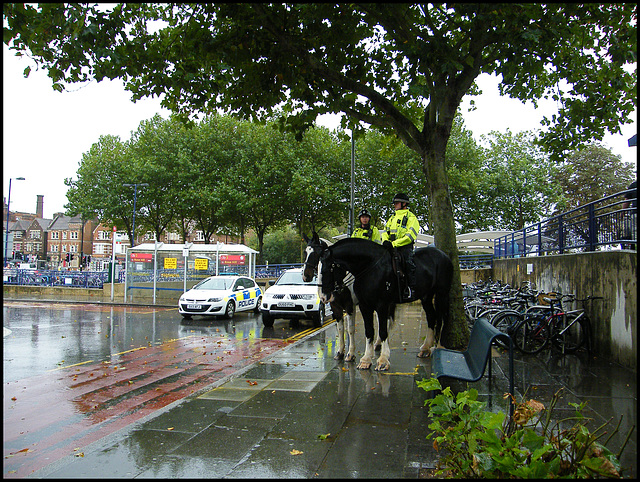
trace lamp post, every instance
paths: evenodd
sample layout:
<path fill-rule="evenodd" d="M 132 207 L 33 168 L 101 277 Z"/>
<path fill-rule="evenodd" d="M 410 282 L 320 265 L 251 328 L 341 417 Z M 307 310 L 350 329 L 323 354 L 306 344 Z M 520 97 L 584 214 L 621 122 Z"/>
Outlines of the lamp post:
<path fill-rule="evenodd" d="M 9 179 L 9 186 L 7 204 L 7 219 L 6 223 L 5 244 L 5 252 L 4 254 L 5 266 L 7 266 L 8 248 L 9 223 L 10 215 L 10 206 L 11 184 L 12 178 Z M 12 179 L 18 180 L 25 180 L 25 177 L 18 177 Z"/>
<path fill-rule="evenodd" d="M 134 187 L 134 200 L 133 213 L 132 234 L 131 247 L 134 247 L 135 239 L 135 220 L 136 206 L 137 192 L 137 188 L 138 186 L 147 187 L 149 183 L 137 183 L 135 184 L 123 184 L 124 187 Z"/>

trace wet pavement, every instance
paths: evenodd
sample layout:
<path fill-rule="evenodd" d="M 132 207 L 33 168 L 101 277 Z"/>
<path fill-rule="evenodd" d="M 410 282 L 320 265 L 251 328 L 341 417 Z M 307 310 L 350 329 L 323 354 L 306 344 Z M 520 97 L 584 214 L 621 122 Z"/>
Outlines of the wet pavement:
<path fill-rule="evenodd" d="M 239 354 L 212 378 L 197 377 L 204 372 L 206 353 L 220 340 L 222 350 L 214 354 L 209 366 L 221 367 L 215 357 L 230 357 L 235 348 L 228 338 L 197 332 L 118 355 L 117 365 L 138 373 L 139 378 L 123 377 L 117 384 L 128 395 L 119 395 L 126 409 L 110 403 L 107 396 L 99 400 L 101 416 L 107 417 L 109 407 L 122 415 L 115 419 L 92 419 L 77 409 L 83 396 L 74 396 L 65 425 L 52 427 L 57 430 L 82 428 L 77 437 L 67 435 L 64 443 L 50 442 L 48 461 L 39 458 L 40 466 L 29 463 L 45 444 L 43 439 L 18 438 L 19 425 L 7 425 L 7 418 L 30 420 L 30 413 L 47 411 L 47 396 L 53 388 L 45 382 L 50 372 L 4 382 L 4 477 L 78 478 L 110 477 L 121 478 L 219 478 L 424 478 L 439 457 L 427 437 L 429 421 L 424 403 L 427 395 L 415 382 L 429 377 L 431 360 L 417 358 L 420 337 L 424 336 L 424 316 L 418 303 L 399 307 L 396 325 L 391 333 L 391 371 L 379 373 L 372 370 L 357 370 L 354 363 L 333 360 L 337 348 L 335 323 L 327 323 L 322 329 L 303 331 L 287 339 L 254 337 L 259 350 Z M 569 403 L 587 402 L 584 414 L 591 419 L 591 430 L 612 419 L 611 432 L 622 415 L 622 424 L 607 446 L 615 452 L 621 447 L 629 429 L 637 423 L 637 377 L 633 372 L 582 353 L 560 356 L 549 350 L 534 356 L 515 355 L 515 394 L 519 401 L 523 394 L 547 404 L 558 389 L 565 388 L 555 413 L 559 416 L 569 415 Z M 508 356 L 496 349 L 493 359 L 493 376 L 467 385 L 477 389 L 488 410 L 508 412 L 508 404 L 503 395 L 508 389 Z M 176 384 L 162 393 L 175 393 L 176 398 L 163 405 L 149 400 L 149 390 L 140 398 L 125 389 L 145 379 L 144 357 L 152 350 L 158 351 L 147 360 L 159 361 L 166 352 L 166 364 L 156 368 L 166 379 L 160 387 Z M 625 477 L 637 478 L 637 433 L 635 429 L 622 456 Z M 98 378 L 98 365 L 66 368 L 52 372 L 73 379 L 75 369 L 81 368 L 76 382 Z M 19 403 L 26 393 L 11 402 L 9 386 L 19 392 L 25 385 L 41 390 L 30 398 L 26 408 Z M 183 363 L 182 377 L 192 376 L 202 383 L 186 383 L 184 378 L 171 379 L 174 355 Z M 358 357 L 364 352 L 362 322 L 356 322 Z M 450 381 L 453 390 L 466 390 L 466 382 Z M 92 386 L 78 383 L 61 388 L 65 391 Z M 113 428 L 108 430 L 97 429 L 107 423 Z"/>

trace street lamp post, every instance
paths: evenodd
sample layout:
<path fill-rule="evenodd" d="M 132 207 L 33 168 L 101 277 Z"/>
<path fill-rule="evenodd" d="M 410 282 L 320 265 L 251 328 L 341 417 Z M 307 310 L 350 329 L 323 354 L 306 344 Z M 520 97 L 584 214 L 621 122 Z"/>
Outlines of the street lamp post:
<path fill-rule="evenodd" d="M 10 206 L 11 184 L 12 178 L 9 179 L 9 186 L 7 204 L 7 219 L 6 223 L 5 242 L 5 251 L 4 256 L 5 262 L 5 266 L 7 266 L 8 248 L 9 225 L 10 213 Z M 25 177 L 18 177 L 12 179 L 18 180 L 25 180 Z"/>
<path fill-rule="evenodd" d="M 123 184 L 124 187 L 134 187 L 134 199 L 133 214 L 132 231 L 132 235 L 133 239 L 131 241 L 131 245 L 132 249 L 134 247 L 135 239 L 135 221 L 136 207 L 137 191 L 137 187 L 139 186 L 143 187 L 147 187 L 149 183 L 138 183 L 134 184 Z"/>

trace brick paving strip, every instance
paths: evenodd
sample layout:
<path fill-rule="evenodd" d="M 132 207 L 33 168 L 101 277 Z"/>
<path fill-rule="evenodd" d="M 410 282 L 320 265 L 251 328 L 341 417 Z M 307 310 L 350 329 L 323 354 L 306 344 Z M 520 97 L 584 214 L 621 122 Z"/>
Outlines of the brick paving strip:
<path fill-rule="evenodd" d="M 225 338 L 190 336 L 154 346 L 136 348 L 120 354 L 112 356 L 110 360 L 81 364 L 54 370 L 46 374 L 5 383 L 3 393 L 3 478 L 19 478 L 24 477 L 70 454 L 83 457 L 82 448 L 176 401 L 186 397 L 239 370 L 270 355 L 289 344 L 289 340 L 267 339 L 240 340 Z"/>

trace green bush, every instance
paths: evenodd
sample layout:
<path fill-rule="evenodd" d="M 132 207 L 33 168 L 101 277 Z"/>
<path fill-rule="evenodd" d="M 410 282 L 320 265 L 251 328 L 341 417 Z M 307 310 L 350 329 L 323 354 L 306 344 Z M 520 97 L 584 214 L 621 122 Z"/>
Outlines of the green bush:
<path fill-rule="evenodd" d="M 438 380 L 432 378 L 418 381 L 417 385 L 427 391 L 440 391 L 434 397 L 425 401 L 425 406 L 429 405 L 430 431 L 426 439 L 433 439 L 433 446 L 441 454 L 435 476 L 475 478 L 547 478 L 566 477 L 571 478 L 604 477 L 619 478 L 621 469 L 618 459 L 624 447 L 617 456 L 605 447 L 612 435 L 618 432 L 619 425 L 603 445 L 597 441 L 605 435 L 604 429 L 607 423 L 597 428 L 593 434 L 585 427 L 589 420 L 582 415 L 584 404 L 569 403 L 576 409 L 572 417 L 551 422 L 551 414 L 559 398 L 560 391 L 555 393 L 548 411 L 539 401 L 531 400 L 517 404 L 512 394 L 505 394 L 515 406 L 512 417 L 506 417 L 503 412 L 493 413 L 485 410 L 486 403 L 477 400 L 478 392 L 474 388 L 454 395 L 449 387 L 443 390 Z"/>

